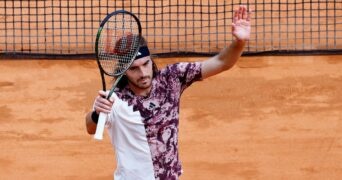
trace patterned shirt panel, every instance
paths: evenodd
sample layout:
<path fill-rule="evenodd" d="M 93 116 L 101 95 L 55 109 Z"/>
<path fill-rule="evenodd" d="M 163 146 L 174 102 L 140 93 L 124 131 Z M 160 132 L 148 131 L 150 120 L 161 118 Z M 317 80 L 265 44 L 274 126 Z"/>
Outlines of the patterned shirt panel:
<path fill-rule="evenodd" d="M 168 66 L 158 72 L 152 81 L 152 88 L 150 93 L 147 97 L 135 96 L 128 86 L 117 92 L 118 97 L 132 105 L 134 110 L 139 111 L 144 119 L 145 128 L 148 142 L 150 147 L 155 174 L 156 179 L 164 180 L 177 179 L 182 171 L 178 153 L 178 139 L 179 109 L 180 97 L 183 91 L 192 84 L 192 83 L 201 79 L 201 63 L 197 62 L 193 63 L 179 63 Z"/>

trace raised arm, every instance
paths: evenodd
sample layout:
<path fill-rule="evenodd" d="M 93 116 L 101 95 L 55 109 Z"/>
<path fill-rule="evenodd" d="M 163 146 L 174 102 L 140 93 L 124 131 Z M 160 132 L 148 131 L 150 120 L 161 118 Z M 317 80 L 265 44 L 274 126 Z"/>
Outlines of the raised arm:
<path fill-rule="evenodd" d="M 202 78 L 204 79 L 208 77 L 212 76 L 229 69 L 234 66 L 234 65 L 242 54 L 246 41 L 248 41 L 250 37 L 251 27 L 250 18 L 251 10 L 248 11 L 246 6 L 240 6 L 236 11 L 235 9 L 232 25 L 232 34 L 235 38 L 233 42 L 231 43 L 229 47 L 225 48 L 217 55 L 207 60 L 202 63 Z"/>

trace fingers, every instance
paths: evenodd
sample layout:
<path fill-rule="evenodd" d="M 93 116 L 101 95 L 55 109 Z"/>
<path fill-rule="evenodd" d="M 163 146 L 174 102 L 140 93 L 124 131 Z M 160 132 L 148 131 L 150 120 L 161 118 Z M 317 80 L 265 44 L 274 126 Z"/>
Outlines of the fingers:
<path fill-rule="evenodd" d="M 247 16 L 246 20 L 249 21 L 250 21 L 251 15 L 253 11 L 253 10 L 249 8 L 248 13 L 247 11 Z"/>
<path fill-rule="evenodd" d="M 236 24 L 234 23 L 233 22 L 231 28 L 232 26 L 232 32 L 234 32 L 236 28 L 235 29 Z"/>
<path fill-rule="evenodd" d="M 239 9 L 240 19 L 246 19 L 247 15 L 246 14 L 246 6 L 242 5 L 241 5 Z"/>
<path fill-rule="evenodd" d="M 238 10 L 235 10 L 233 20 L 234 25 L 239 19 L 239 14 Z"/>
<path fill-rule="evenodd" d="M 109 113 L 111 111 L 114 101 L 114 99 L 112 98 L 109 100 L 106 99 L 106 97 L 108 94 L 108 92 L 100 91 L 99 90 L 99 95 L 95 98 L 94 107 L 95 111 L 98 113 L 102 112 L 105 113 Z"/>
<path fill-rule="evenodd" d="M 102 90 L 101 89 L 98 93 L 100 97 L 101 96 L 105 98 L 106 98 L 108 94 L 109 93 Z"/>
<path fill-rule="evenodd" d="M 249 21 L 250 21 L 250 16 L 252 12 L 252 11 L 250 8 L 247 12 L 247 6 L 243 5 L 240 5 L 238 9 L 234 11 L 233 23 L 235 23 L 239 20 L 243 19 Z"/>
<path fill-rule="evenodd" d="M 97 113 L 103 112 L 104 113 L 109 113 L 111 110 L 113 103 L 104 98 L 100 96 L 99 96 L 95 99 L 94 108 Z"/>

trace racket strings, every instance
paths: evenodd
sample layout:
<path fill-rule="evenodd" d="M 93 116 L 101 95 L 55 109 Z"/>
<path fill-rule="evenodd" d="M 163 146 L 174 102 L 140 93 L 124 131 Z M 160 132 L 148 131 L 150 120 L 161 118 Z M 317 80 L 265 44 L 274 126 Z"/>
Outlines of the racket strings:
<path fill-rule="evenodd" d="M 119 14 L 111 17 L 106 23 L 103 27 L 100 38 L 99 47 L 99 60 L 102 68 L 106 74 L 113 76 L 117 76 L 121 74 L 128 69 L 138 50 L 140 38 L 139 33 L 139 29 L 137 23 L 133 17 L 129 15 L 123 14 Z"/>

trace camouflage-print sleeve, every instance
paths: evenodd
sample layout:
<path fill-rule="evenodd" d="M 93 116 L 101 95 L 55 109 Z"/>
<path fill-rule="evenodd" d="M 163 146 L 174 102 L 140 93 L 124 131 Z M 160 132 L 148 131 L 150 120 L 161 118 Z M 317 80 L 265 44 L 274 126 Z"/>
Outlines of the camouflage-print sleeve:
<path fill-rule="evenodd" d="M 188 87 L 194 82 L 200 80 L 201 80 L 201 62 L 181 62 L 170 66 L 170 73 L 174 76 L 176 76 L 181 84 L 181 91 Z"/>

